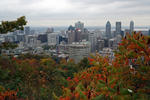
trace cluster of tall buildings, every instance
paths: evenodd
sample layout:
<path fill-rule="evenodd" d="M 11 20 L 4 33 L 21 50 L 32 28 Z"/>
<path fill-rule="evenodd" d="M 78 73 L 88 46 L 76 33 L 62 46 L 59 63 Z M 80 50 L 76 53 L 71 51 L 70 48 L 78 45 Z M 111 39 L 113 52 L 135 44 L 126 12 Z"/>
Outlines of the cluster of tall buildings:
<path fill-rule="evenodd" d="M 70 25 L 66 33 L 67 33 L 68 37 L 68 43 L 71 44 L 73 42 L 81 42 L 83 39 L 88 40 L 88 32 L 86 28 L 84 28 L 84 23 L 83 23 L 79 21 L 80 22 L 75 23 L 75 26 Z"/>
<path fill-rule="evenodd" d="M 68 30 L 58 31 L 54 31 L 54 28 L 47 28 L 46 32 L 38 33 L 36 32 L 29 27 L 25 27 L 23 31 L 19 30 L 12 33 L 11 33 L 0 35 L 0 43 L 7 41 L 18 43 L 19 47 L 15 49 L 15 54 L 26 53 L 39 54 L 43 54 L 54 55 L 58 57 L 61 57 L 69 59 L 74 59 L 76 63 L 77 62 L 78 62 L 84 57 L 88 57 L 91 53 L 95 54 L 96 52 L 101 54 L 103 56 L 108 56 L 112 59 L 114 55 L 113 51 L 117 49 L 118 44 L 121 40 L 121 38 L 125 36 L 127 32 L 131 34 L 135 29 L 134 28 L 134 23 L 135 22 L 131 21 L 128 29 L 122 29 L 122 23 L 120 22 L 116 22 L 115 26 L 115 30 L 113 30 L 110 21 L 107 21 L 106 25 L 105 30 L 95 29 L 97 30 L 89 30 L 85 27 L 83 22 L 77 21 L 74 25 L 70 25 L 67 29 Z M 146 31 L 150 36 L 150 30 Z"/>
<path fill-rule="evenodd" d="M 110 39 L 110 38 L 115 37 L 118 35 L 121 35 L 123 37 L 126 33 L 126 32 L 132 34 L 130 33 L 134 32 L 134 22 L 132 21 L 131 20 L 129 29 L 126 29 L 126 31 L 123 31 L 122 28 L 121 22 L 116 22 L 116 27 L 114 32 L 113 33 L 115 34 L 112 34 L 111 27 L 111 23 L 108 21 L 106 24 L 106 32 L 105 30 L 106 37 Z"/>

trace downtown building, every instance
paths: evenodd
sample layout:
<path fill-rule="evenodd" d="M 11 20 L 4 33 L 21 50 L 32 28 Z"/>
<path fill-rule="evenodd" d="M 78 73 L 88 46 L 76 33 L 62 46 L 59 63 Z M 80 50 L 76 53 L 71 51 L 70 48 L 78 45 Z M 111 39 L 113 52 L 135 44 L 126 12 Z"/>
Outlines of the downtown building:
<path fill-rule="evenodd" d="M 74 60 L 75 62 L 76 63 L 77 63 L 82 59 L 85 57 L 88 57 L 90 53 L 91 49 L 90 51 L 91 48 L 90 43 L 87 41 L 84 41 L 80 42 L 73 42 L 73 43 L 68 45 L 69 58 Z"/>
<path fill-rule="evenodd" d="M 130 33 L 131 35 L 133 31 L 134 33 L 134 22 L 132 21 L 130 21 Z"/>
<path fill-rule="evenodd" d="M 82 33 L 83 31 L 84 33 L 84 23 L 83 23 L 79 21 L 75 23 L 75 27 L 76 29 L 80 29 Z"/>
<path fill-rule="evenodd" d="M 111 25 L 109 21 L 106 23 L 106 29 L 105 33 L 107 38 L 110 39 L 111 37 Z"/>
<path fill-rule="evenodd" d="M 84 23 L 81 23 L 80 21 L 76 23 L 75 22 L 75 26 L 74 28 L 71 24 L 69 27 L 66 33 L 67 33 L 68 37 L 68 43 L 70 44 L 74 42 L 81 42 L 83 38 L 87 38 L 87 34 L 84 34 L 84 30 L 85 32 L 84 27 Z"/>
<path fill-rule="evenodd" d="M 103 50 L 104 46 L 104 40 L 102 39 L 97 39 L 96 48 L 97 53 L 98 52 L 102 50 Z"/>
<path fill-rule="evenodd" d="M 41 41 L 39 40 L 38 39 L 38 35 L 26 35 L 25 37 L 25 41 L 24 45 L 27 45 L 24 47 L 29 47 L 34 49 L 35 48 L 40 46 L 41 45 Z"/>
<path fill-rule="evenodd" d="M 57 33 L 50 33 L 48 34 L 47 35 L 47 41 L 49 46 L 54 46 L 58 44 L 59 40 L 58 41 L 59 37 L 59 34 Z"/>
<path fill-rule="evenodd" d="M 68 44 L 73 44 L 71 43 L 75 42 L 75 27 L 74 27 L 71 25 L 70 25 L 66 33 L 67 33 L 68 37 Z"/>
<path fill-rule="evenodd" d="M 89 33 L 89 41 L 91 44 L 91 53 L 95 52 L 96 50 L 96 44 L 97 40 L 95 34 L 92 32 L 93 33 Z"/>
<path fill-rule="evenodd" d="M 121 35 L 121 22 L 116 22 L 116 32 L 115 36 L 120 35 Z"/>

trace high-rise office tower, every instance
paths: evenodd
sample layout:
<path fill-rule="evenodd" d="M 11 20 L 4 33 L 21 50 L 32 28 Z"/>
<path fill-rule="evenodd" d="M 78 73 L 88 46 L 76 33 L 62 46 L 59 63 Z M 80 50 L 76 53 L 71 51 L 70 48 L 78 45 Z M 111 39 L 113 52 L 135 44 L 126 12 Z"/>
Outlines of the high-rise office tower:
<path fill-rule="evenodd" d="M 107 38 L 111 38 L 111 25 L 109 21 L 107 21 L 106 25 L 106 29 L 105 33 L 106 31 L 106 36 Z"/>
<path fill-rule="evenodd" d="M 81 38 L 82 30 L 80 29 L 76 29 L 75 32 L 75 42 L 79 42 L 83 39 Z"/>
<path fill-rule="evenodd" d="M 71 24 L 68 28 L 67 32 L 66 32 L 68 36 L 68 43 L 71 44 L 73 43 L 71 42 L 75 42 L 75 26 L 74 28 Z"/>
<path fill-rule="evenodd" d="M 134 22 L 132 21 L 130 21 L 130 35 L 134 30 Z"/>
<path fill-rule="evenodd" d="M 68 37 L 68 43 L 71 44 L 73 42 L 75 42 L 75 30 L 71 30 L 73 31 L 67 31 Z"/>
<path fill-rule="evenodd" d="M 83 33 L 84 31 L 84 23 L 83 23 L 79 21 L 76 23 L 75 24 L 75 28 L 78 29 L 80 29 Z"/>
<path fill-rule="evenodd" d="M 91 44 L 91 52 L 95 52 L 96 48 L 96 37 L 94 33 L 89 33 L 89 41 Z"/>
<path fill-rule="evenodd" d="M 121 33 L 121 22 L 116 22 L 116 35 L 120 35 Z"/>

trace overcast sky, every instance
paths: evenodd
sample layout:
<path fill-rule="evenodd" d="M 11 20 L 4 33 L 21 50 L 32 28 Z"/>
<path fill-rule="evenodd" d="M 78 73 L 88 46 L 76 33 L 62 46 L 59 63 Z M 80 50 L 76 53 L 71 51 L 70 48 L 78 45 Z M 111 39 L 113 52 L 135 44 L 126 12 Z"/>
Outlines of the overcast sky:
<path fill-rule="evenodd" d="M 27 19 L 28 23 L 28 25 L 35 26 L 67 26 L 74 23 L 79 20 L 85 23 L 86 26 L 103 26 L 105 25 L 107 20 L 111 21 L 112 26 L 114 26 L 116 21 L 121 21 L 124 26 L 128 26 L 130 22 L 130 19 L 134 21 L 136 26 L 150 26 L 150 0 L 0 0 L 0 8 L 1 6 L 0 13 L 0 20 L 12 20 L 24 15 Z"/>

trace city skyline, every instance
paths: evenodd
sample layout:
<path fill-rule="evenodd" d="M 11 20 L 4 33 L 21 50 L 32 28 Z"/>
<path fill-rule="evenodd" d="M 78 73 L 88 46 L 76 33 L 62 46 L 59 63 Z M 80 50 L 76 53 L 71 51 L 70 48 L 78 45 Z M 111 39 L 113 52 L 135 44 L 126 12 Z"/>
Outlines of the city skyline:
<path fill-rule="evenodd" d="M 15 19 L 20 16 L 25 15 L 28 21 L 28 25 L 33 26 L 67 26 L 74 23 L 78 21 L 84 22 L 86 26 L 104 26 L 108 19 L 111 23 L 113 27 L 117 21 L 121 21 L 123 26 L 129 26 L 131 20 L 136 21 L 135 26 L 150 26 L 150 24 L 148 20 L 150 20 L 150 10 L 149 12 L 150 6 L 149 8 L 150 1 L 146 0 L 125 0 L 127 1 L 121 0 L 104 0 L 106 1 L 100 0 L 58 0 L 29 0 L 11 0 L 13 1 L 7 0 L 1 0 L 0 6 L 1 6 L 0 13 L 1 13 L 0 18 L 0 20 L 11 20 Z"/>

